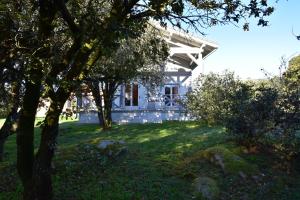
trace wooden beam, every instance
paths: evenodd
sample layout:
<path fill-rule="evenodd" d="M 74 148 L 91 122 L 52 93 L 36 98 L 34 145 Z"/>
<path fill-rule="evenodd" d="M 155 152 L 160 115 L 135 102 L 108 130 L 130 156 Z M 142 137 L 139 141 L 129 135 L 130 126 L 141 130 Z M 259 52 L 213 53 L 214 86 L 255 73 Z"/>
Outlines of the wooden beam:
<path fill-rule="evenodd" d="M 191 72 L 181 71 L 177 72 L 179 71 L 175 72 L 177 71 L 173 71 L 171 72 L 170 70 L 169 72 L 165 72 L 165 75 L 168 76 L 191 76 Z"/>
<path fill-rule="evenodd" d="M 177 65 L 187 68 L 189 68 L 190 64 L 190 62 L 188 60 L 181 58 L 177 56 L 172 56 L 174 57 L 169 58 L 169 62 L 171 62 Z"/>
<path fill-rule="evenodd" d="M 197 66 L 201 65 L 201 59 L 203 58 L 198 58 L 197 60 L 194 56 L 189 53 L 185 54 L 195 63 L 197 64 Z"/>
<path fill-rule="evenodd" d="M 180 81 L 182 85 L 190 76 L 185 76 L 183 80 Z"/>
<path fill-rule="evenodd" d="M 173 54 L 184 53 L 197 54 L 201 53 L 201 48 L 193 47 L 170 47 L 170 53 Z"/>

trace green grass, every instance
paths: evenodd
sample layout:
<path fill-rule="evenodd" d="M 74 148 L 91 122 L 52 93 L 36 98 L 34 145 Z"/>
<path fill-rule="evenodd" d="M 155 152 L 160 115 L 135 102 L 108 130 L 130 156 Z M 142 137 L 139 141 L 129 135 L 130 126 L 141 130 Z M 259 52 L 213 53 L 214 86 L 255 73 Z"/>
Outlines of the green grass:
<path fill-rule="evenodd" d="M 300 185 L 299 177 L 297 173 L 289 175 L 272 167 L 275 162 L 269 155 L 260 154 L 252 155 L 244 154 L 241 148 L 227 140 L 223 127 L 211 127 L 193 122 L 168 122 L 161 124 L 136 124 L 115 126 L 111 131 L 104 132 L 99 129 L 98 125 L 87 125 L 74 122 L 63 122 L 60 126 L 60 132 L 54 164 L 53 178 L 55 194 L 55 199 L 65 200 L 82 199 L 179 199 L 193 199 L 193 190 L 192 183 L 194 179 L 200 176 L 205 176 L 216 180 L 220 189 L 220 199 L 300 199 L 300 193 L 297 189 Z M 19 199 L 22 188 L 16 174 L 15 164 L 16 156 L 15 136 L 11 135 L 5 146 L 6 151 L 5 160 L 0 166 L 0 199 Z M 103 139 L 124 140 L 129 150 L 126 154 L 117 158 L 111 158 L 102 154 L 95 146 Z M 241 178 L 238 173 L 231 173 L 225 174 L 220 167 L 210 160 L 209 156 L 217 153 L 224 154 L 224 164 L 232 170 L 238 171 L 242 170 L 247 175 L 246 179 Z M 36 148 L 38 144 L 40 131 L 37 126 L 35 140 Z M 230 162 L 237 158 L 237 162 Z"/>

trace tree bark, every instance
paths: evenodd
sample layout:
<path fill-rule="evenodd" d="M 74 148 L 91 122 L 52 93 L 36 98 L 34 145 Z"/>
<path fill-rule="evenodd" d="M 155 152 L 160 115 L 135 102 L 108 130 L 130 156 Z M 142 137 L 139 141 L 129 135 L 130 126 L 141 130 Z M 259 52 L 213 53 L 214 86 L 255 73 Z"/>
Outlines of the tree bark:
<path fill-rule="evenodd" d="M 62 110 L 63 106 L 70 93 L 66 92 L 63 94 L 61 94 L 59 101 L 52 101 L 46 116 L 42 130 L 41 135 L 41 139 L 39 149 L 36 155 L 33 168 L 32 187 L 28 192 L 31 192 L 35 194 L 35 198 L 41 200 L 51 200 L 53 197 L 53 192 L 51 176 L 51 165 L 55 150 L 56 146 L 56 139 L 58 135 L 59 123 L 59 117 Z"/>
<path fill-rule="evenodd" d="M 7 141 L 8 136 L 12 134 L 11 131 L 11 129 L 13 121 L 12 117 L 12 113 L 10 112 L 6 118 L 5 122 L 1 128 L 0 133 L 0 162 L 3 161 L 4 155 L 4 146 L 6 139 Z"/>
<path fill-rule="evenodd" d="M 112 103 L 115 92 L 117 87 L 115 83 L 112 83 L 108 81 L 103 81 L 101 84 L 101 88 L 103 95 L 103 100 L 100 94 L 100 91 L 101 93 L 98 83 L 100 82 L 96 81 L 88 81 L 88 85 L 90 88 L 92 92 L 97 108 L 97 112 L 100 126 L 101 126 L 103 130 L 108 130 L 112 128 Z"/>
<path fill-rule="evenodd" d="M 32 80 L 28 80 L 25 85 L 26 89 L 23 100 L 23 106 L 20 113 L 17 131 L 17 170 L 24 188 L 24 191 L 27 191 L 30 187 L 32 174 L 32 170 L 34 158 L 34 126 L 36 111 L 38 106 L 40 94 L 41 84 L 41 79 L 34 82 Z M 30 199 L 31 194 L 24 192 L 23 197 L 25 199 Z"/>
<path fill-rule="evenodd" d="M 104 98 L 104 125 L 103 129 L 106 130 L 108 130 L 112 128 L 112 112 L 111 114 L 112 106 L 112 98 L 113 100 L 112 95 L 115 93 L 111 94 L 110 92 L 112 91 L 107 90 L 109 91 L 105 91 Z"/>
<path fill-rule="evenodd" d="M 104 130 L 104 122 L 103 111 L 103 107 L 102 98 L 100 94 L 100 89 L 98 83 L 98 81 L 88 81 L 88 85 L 90 88 L 92 92 L 93 97 L 95 101 L 97 109 L 97 113 L 99 122 L 99 124 Z"/>
<path fill-rule="evenodd" d="M 64 104 L 72 92 L 76 87 L 74 80 L 78 79 L 78 77 L 85 66 L 87 62 L 91 53 L 91 50 L 86 50 L 84 46 L 76 55 L 72 67 L 68 72 L 61 84 L 58 90 L 55 92 L 48 93 L 51 100 L 51 103 L 45 119 L 42 130 L 41 135 L 40 145 L 37 153 L 34 159 L 30 157 L 30 161 L 35 161 L 30 164 L 31 170 L 31 174 L 30 180 L 26 179 L 24 186 L 24 193 L 23 191 L 24 200 L 51 200 L 53 197 L 53 193 L 51 175 L 51 165 L 55 150 L 56 146 L 56 140 L 58 135 L 59 121 L 59 116 L 63 108 Z M 93 62 L 94 57 L 90 58 Z M 28 147 L 32 144 L 27 144 Z M 33 150 L 32 153 L 33 156 Z"/>
<path fill-rule="evenodd" d="M 6 118 L 5 122 L 2 127 L 0 131 L 0 162 L 3 161 L 4 155 L 4 145 L 8 137 L 12 134 L 13 134 L 13 126 L 16 121 L 17 116 L 17 112 L 12 112 L 12 110 Z"/>
<path fill-rule="evenodd" d="M 105 90 L 103 90 L 104 105 L 103 112 L 103 121 L 104 127 L 103 125 L 103 130 L 108 130 L 112 128 L 112 110 L 113 98 L 116 90 L 118 86 L 115 82 L 110 82 L 109 80 L 105 82 Z"/>
<path fill-rule="evenodd" d="M 4 153 L 4 145 L 8 137 L 16 131 L 18 115 L 18 110 L 20 103 L 20 98 L 21 81 L 17 81 L 12 84 L 12 106 L 10 109 L 10 111 L 6 118 L 5 122 L 1 128 L 0 131 L 0 163 L 3 159 Z"/>

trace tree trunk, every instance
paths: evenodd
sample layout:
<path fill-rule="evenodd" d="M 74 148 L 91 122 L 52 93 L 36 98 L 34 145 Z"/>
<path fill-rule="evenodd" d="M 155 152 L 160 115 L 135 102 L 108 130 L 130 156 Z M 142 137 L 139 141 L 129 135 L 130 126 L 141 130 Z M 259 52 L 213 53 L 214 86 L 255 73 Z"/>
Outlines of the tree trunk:
<path fill-rule="evenodd" d="M 1 128 L 0 133 L 0 162 L 3 161 L 4 153 L 4 145 L 6 140 L 11 133 L 12 121 L 11 113 L 10 112 L 6 118 L 5 122 Z"/>
<path fill-rule="evenodd" d="M 33 170 L 34 174 L 33 173 L 34 188 L 38 199 L 48 200 L 52 199 L 53 193 L 52 187 L 51 172 L 51 165 L 55 150 L 56 146 L 56 139 L 58 135 L 59 121 L 59 116 L 61 112 L 63 105 L 58 107 L 54 101 L 51 105 L 46 117 L 44 126 L 42 130 L 40 144 L 38 152 L 35 159 Z"/>
<path fill-rule="evenodd" d="M 35 157 L 33 155 L 33 135 L 27 134 L 28 137 L 19 140 L 29 149 L 25 151 L 30 151 L 30 155 L 26 154 L 27 157 L 30 157 L 28 166 L 26 166 L 27 171 L 25 170 L 28 174 L 25 173 L 20 173 L 24 189 L 23 195 L 25 200 L 51 200 L 53 197 L 51 174 L 51 165 L 56 146 L 56 140 L 58 135 L 59 121 L 59 116 L 63 108 L 64 104 L 76 86 L 75 84 L 66 84 L 68 85 L 63 85 L 55 92 L 48 93 L 51 99 L 51 103 L 45 119 L 41 133 L 40 145 L 37 153 Z M 83 47 L 75 57 L 74 65 L 66 76 L 65 78 L 66 82 L 71 82 L 78 77 L 82 69 L 89 58 L 90 52 Z M 39 92 L 33 90 L 32 94 L 39 96 Z M 27 128 L 24 124 L 21 130 L 23 131 Z M 20 153 L 20 159 L 25 157 Z M 23 172 L 25 167 L 19 167 Z M 20 126 L 22 121 L 20 115 Z M 31 101 L 29 105 L 33 104 L 32 99 Z M 24 96 L 24 104 L 26 102 Z M 29 126 L 32 124 L 30 120 Z M 25 115 L 28 112 L 24 112 Z M 34 114 L 33 117 L 33 122 L 34 120 Z M 36 110 L 36 106 L 34 110 Z"/>
<path fill-rule="evenodd" d="M 108 130 L 112 128 L 112 111 L 111 113 L 112 107 L 112 99 L 111 94 L 106 94 L 104 100 L 105 104 L 104 102 L 104 130 Z"/>
<path fill-rule="evenodd" d="M 113 82 L 107 81 L 105 84 L 105 91 L 103 91 L 104 103 L 103 120 L 104 118 L 103 124 L 104 124 L 103 128 L 104 130 L 108 130 L 112 128 L 112 110 L 113 98 L 116 90 L 118 86 L 118 85 Z"/>
<path fill-rule="evenodd" d="M 12 102 L 13 100 L 12 106 L 8 115 L 6 118 L 5 122 L 1 128 L 0 131 L 0 163 L 3 159 L 4 153 L 4 145 L 9 135 L 13 134 L 16 130 L 18 115 L 18 110 L 20 102 L 20 95 L 21 83 L 22 82 L 18 81 L 12 84 Z"/>
<path fill-rule="evenodd" d="M 33 82 L 30 80 L 28 80 L 25 85 L 26 89 L 25 94 L 23 100 L 23 105 L 20 113 L 17 131 L 17 170 L 24 188 L 24 191 L 27 191 L 31 184 L 32 170 L 34 158 L 34 126 L 36 111 L 38 106 L 40 94 L 41 82 L 40 80 Z M 23 197 L 25 199 L 31 199 L 31 194 L 24 192 Z"/>
<path fill-rule="evenodd" d="M 4 154 L 4 145 L 6 140 L 1 139 L 0 142 L 0 162 L 4 161 L 3 160 Z"/>
<path fill-rule="evenodd" d="M 100 89 L 98 83 L 98 81 L 88 81 L 88 84 L 92 92 L 93 97 L 95 101 L 97 109 L 97 113 L 100 126 L 104 129 L 104 122 L 103 111 L 102 98 L 100 94 Z"/>
<path fill-rule="evenodd" d="M 15 108 L 17 109 L 12 108 L 12 109 L 6 118 L 5 122 L 1 128 L 0 133 L 0 163 L 3 159 L 4 155 L 4 145 L 8 137 L 15 132 L 15 128 L 18 116 L 18 112 L 17 111 L 18 107 Z"/>
<path fill-rule="evenodd" d="M 55 150 L 56 146 L 56 140 L 58 135 L 59 121 L 59 116 L 63 108 L 64 104 L 70 95 L 72 91 L 76 88 L 76 84 L 68 84 L 64 85 L 60 85 L 59 89 L 55 92 L 49 94 L 52 101 L 51 103 L 45 119 L 41 134 L 41 137 L 39 149 L 34 159 L 33 158 L 33 150 L 32 153 L 32 158 L 30 158 L 30 164 L 28 164 L 31 168 L 30 172 L 31 178 L 28 183 L 27 179 L 21 182 L 25 182 L 23 195 L 25 200 L 51 200 L 53 197 L 52 183 L 51 176 L 51 165 Z M 77 79 L 81 72 L 89 61 L 92 66 L 94 64 L 93 60 L 97 58 L 97 56 L 93 56 L 89 59 L 91 53 L 91 49 L 87 49 L 87 47 L 82 47 L 76 55 L 73 61 L 73 65 L 74 64 L 65 77 L 65 82 L 69 83 L 74 81 L 74 79 Z M 30 153 L 31 151 L 31 144 L 25 144 L 30 147 Z M 34 164 L 32 161 L 34 160 Z"/>
<path fill-rule="evenodd" d="M 52 101 L 46 116 L 42 130 L 41 134 L 41 138 L 39 148 L 34 161 L 32 178 L 30 186 L 31 187 L 25 188 L 24 193 L 27 194 L 31 194 L 28 199 L 49 200 L 53 199 L 53 192 L 51 174 L 52 168 L 51 170 L 51 165 L 55 150 L 57 142 L 56 140 L 59 132 L 59 117 L 62 110 L 64 104 L 71 92 L 62 92 L 57 96 L 60 98 L 56 101 Z"/>
<path fill-rule="evenodd" d="M 88 84 L 92 92 L 97 108 L 97 112 L 100 125 L 103 129 L 104 130 L 108 130 L 112 128 L 112 105 L 113 97 L 117 88 L 115 83 L 111 83 L 108 81 L 102 81 L 105 82 L 101 84 L 101 89 L 103 93 L 103 102 L 100 93 L 100 89 L 98 83 L 98 81 L 89 81 Z M 104 106 L 103 104 L 104 101 Z"/>

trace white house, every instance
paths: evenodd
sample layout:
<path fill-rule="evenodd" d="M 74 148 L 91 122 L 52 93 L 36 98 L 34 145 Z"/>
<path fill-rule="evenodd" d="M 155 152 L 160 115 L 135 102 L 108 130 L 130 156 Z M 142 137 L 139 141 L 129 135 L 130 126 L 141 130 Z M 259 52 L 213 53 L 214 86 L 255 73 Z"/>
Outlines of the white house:
<path fill-rule="evenodd" d="M 113 121 L 117 123 L 147 123 L 145 122 L 159 123 L 165 120 L 188 120 L 189 116 L 188 115 L 180 104 L 180 100 L 184 99 L 188 91 L 192 90 L 193 82 L 203 70 L 203 60 L 218 48 L 217 43 L 201 38 L 194 37 L 169 29 L 162 29 L 163 35 L 170 47 L 170 54 L 165 69 L 165 79 L 163 84 L 158 88 L 155 96 L 149 96 L 149 93 L 143 85 L 135 83 L 121 86 L 117 92 L 114 101 L 112 116 Z M 80 112 L 79 119 L 80 123 L 97 123 L 98 121 L 96 108 L 91 97 L 87 96 L 82 99 L 83 105 L 84 106 L 88 103 L 90 109 Z"/>

